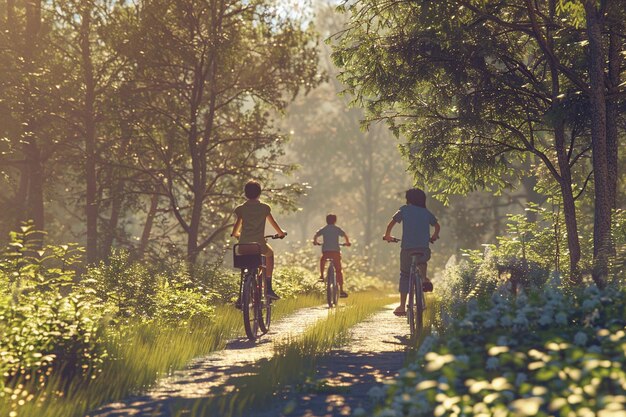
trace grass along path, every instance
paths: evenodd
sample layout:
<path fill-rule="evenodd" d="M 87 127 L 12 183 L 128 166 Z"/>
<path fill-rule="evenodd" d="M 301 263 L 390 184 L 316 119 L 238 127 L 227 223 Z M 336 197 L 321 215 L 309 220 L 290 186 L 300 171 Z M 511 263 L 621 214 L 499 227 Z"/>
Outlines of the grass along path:
<path fill-rule="evenodd" d="M 395 378 L 399 370 L 406 364 L 406 360 L 412 356 L 422 340 L 410 341 L 407 319 L 395 317 L 392 312 L 397 303 L 384 306 L 382 310 L 372 315 L 349 329 L 348 340 L 341 346 L 326 353 L 321 357 L 314 358 L 314 369 L 305 383 L 299 382 L 285 385 L 282 390 L 275 393 L 272 402 L 265 407 L 248 410 L 243 414 L 247 417 L 275 417 L 279 416 L 300 417 L 336 417 L 355 414 L 371 415 L 377 401 L 368 395 L 371 389 Z M 433 297 L 428 297 L 428 303 L 431 307 L 425 316 L 425 328 L 429 329 L 439 302 Z M 303 362 L 307 362 L 309 358 L 304 358 Z"/>
<path fill-rule="evenodd" d="M 311 326 L 303 333 L 296 337 L 285 338 L 274 345 L 274 355 L 270 358 L 233 374 L 228 380 L 228 385 L 237 386 L 237 391 L 225 396 L 213 396 L 197 400 L 177 401 L 170 412 L 162 415 L 203 417 L 214 416 L 228 416 L 251 415 L 251 409 L 270 404 L 275 399 L 275 394 L 291 384 L 301 384 L 315 373 L 317 360 L 326 355 L 334 348 L 346 344 L 351 338 L 351 331 L 353 327 L 384 308 L 391 301 L 388 296 L 377 293 L 352 294 L 339 309 L 333 309 L 325 320 L 321 320 Z"/>
<path fill-rule="evenodd" d="M 34 394 L 17 392 L 15 402 L 6 397 L 0 399 L 0 416 L 35 417 L 75 417 L 80 416 L 108 402 L 115 401 L 146 390 L 158 379 L 172 374 L 174 370 L 182 368 L 192 359 L 210 352 L 223 349 L 229 339 L 244 333 L 241 312 L 230 306 L 221 306 L 217 308 L 215 319 L 210 323 L 201 323 L 194 326 L 183 326 L 175 328 L 159 326 L 155 323 L 139 324 L 133 326 L 126 331 L 123 340 L 110 339 L 108 349 L 113 360 L 109 361 L 98 378 L 88 385 L 82 384 L 72 384 L 64 396 L 60 381 L 51 381 L 45 389 Z M 305 307 L 319 305 L 323 301 L 319 296 L 311 295 L 297 298 L 281 300 L 273 306 L 273 317 L 277 320 Z M 31 399 L 21 404 L 17 401 L 20 395 L 25 399 L 32 395 Z"/>
<path fill-rule="evenodd" d="M 166 414 L 174 401 L 181 399 L 191 399 L 204 397 L 216 389 L 229 391 L 235 388 L 229 385 L 229 378 L 241 372 L 245 373 L 247 368 L 262 359 L 272 357 L 274 340 L 282 335 L 296 334 L 302 332 L 304 328 L 320 319 L 329 315 L 327 306 L 320 306 L 318 298 L 317 307 L 302 308 L 280 320 L 275 320 L 271 327 L 270 332 L 255 343 L 242 336 L 229 341 L 223 350 L 217 351 L 209 355 L 194 359 L 184 370 L 178 371 L 163 379 L 152 389 L 140 396 L 131 397 L 119 402 L 111 403 L 89 413 L 88 416 L 152 416 Z M 241 312 L 237 310 L 239 323 L 241 321 Z M 298 298 L 294 305 L 300 305 Z M 240 335 L 244 334 L 242 329 Z"/>

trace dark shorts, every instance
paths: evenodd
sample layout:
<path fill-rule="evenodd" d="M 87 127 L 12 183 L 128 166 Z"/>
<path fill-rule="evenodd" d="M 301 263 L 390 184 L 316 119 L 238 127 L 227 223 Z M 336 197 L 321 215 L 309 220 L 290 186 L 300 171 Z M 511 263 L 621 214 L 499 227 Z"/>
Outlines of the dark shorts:
<path fill-rule="evenodd" d="M 412 259 L 412 255 L 414 252 L 418 252 L 421 254 L 417 256 L 417 264 L 425 264 L 429 260 L 431 256 L 431 252 L 429 248 L 418 248 L 410 249 L 402 249 L 400 253 L 400 269 L 399 292 L 404 293 L 408 293 L 409 289 L 409 278 L 410 270 Z"/>

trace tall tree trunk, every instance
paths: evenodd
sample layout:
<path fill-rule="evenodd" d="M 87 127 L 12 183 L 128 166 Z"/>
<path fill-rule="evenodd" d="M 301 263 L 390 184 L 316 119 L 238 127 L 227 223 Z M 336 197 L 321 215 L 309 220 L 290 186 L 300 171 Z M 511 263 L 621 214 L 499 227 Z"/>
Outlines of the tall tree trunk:
<path fill-rule="evenodd" d="M 121 216 L 125 198 L 124 193 L 124 189 L 126 182 L 121 175 L 113 165 L 109 165 L 109 177 L 112 185 L 110 186 L 111 212 L 106 232 L 102 244 L 100 253 L 102 257 L 110 256 L 112 249 L 115 238 L 118 236 L 117 229 L 118 231 L 119 220 Z M 117 160 L 124 158 L 128 150 L 131 138 L 131 131 L 126 121 L 122 121 L 122 143 L 116 155 Z"/>
<path fill-rule="evenodd" d="M 111 212 L 106 231 L 102 243 L 100 255 L 105 258 L 111 254 L 114 241 L 117 236 L 117 230 L 122 210 L 124 197 L 123 199 L 124 180 L 118 178 L 114 180 L 114 184 L 111 188 Z"/>
<path fill-rule="evenodd" d="M 137 253 L 138 259 L 143 259 L 148 246 L 151 232 L 158 207 L 159 196 L 156 193 L 151 196 L 150 206 L 148 210 L 140 242 Z"/>
<path fill-rule="evenodd" d="M 590 89 L 589 93 L 591 117 L 592 155 L 594 173 L 595 205 L 594 230 L 594 267 L 592 276 L 597 286 L 603 288 L 608 272 L 608 259 L 610 251 L 611 211 L 609 188 L 608 156 L 607 141 L 607 117 L 604 69 L 604 56 L 602 44 L 602 17 L 597 9 L 593 0 L 585 0 L 586 26 L 589 41 L 589 61 Z"/>
<path fill-rule="evenodd" d="M 617 208 L 617 200 L 616 196 L 617 192 L 618 170 L 618 130 L 617 123 L 619 115 L 619 100 L 610 98 L 607 102 L 606 120 L 607 126 L 607 131 L 608 181 L 608 198 L 612 209 Z M 620 28 L 621 22 L 616 22 L 610 25 L 609 34 L 608 69 L 609 93 L 617 93 L 621 80 L 620 71 L 623 58 L 621 51 Z"/>
<path fill-rule="evenodd" d="M 203 195 L 204 188 L 200 191 L 194 192 L 194 199 L 192 203 L 192 212 L 189 226 L 187 246 L 187 258 L 192 264 L 196 264 L 199 254 L 199 235 L 203 201 Z"/>
<path fill-rule="evenodd" d="M 564 121 L 559 119 L 554 126 L 555 142 L 560 175 L 558 181 L 560 185 L 563 202 L 563 210 L 566 226 L 570 265 L 570 281 L 575 285 L 581 285 L 581 275 L 579 269 L 579 263 L 581 256 L 581 249 L 578 234 L 575 202 L 572 190 L 572 183 L 571 170 L 567 151 L 565 145 L 565 134 Z"/>
<path fill-rule="evenodd" d="M 88 265 L 98 262 L 98 231 L 97 224 L 99 211 L 97 193 L 97 160 L 95 106 L 95 83 L 90 40 L 91 32 L 91 8 L 90 4 L 84 4 L 81 14 L 81 56 L 84 78 L 84 87 L 85 91 L 83 107 L 83 123 L 85 147 L 85 170 L 86 192 L 86 204 L 85 208 L 87 235 L 86 244 L 86 259 Z"/>
<path fill-rule="evenodd" d="M 41 1 L 26 1 L 26 25 L 24 49 L 22 55 L 24 59 L 24 72 L 26 79 L 26 85 L 24 89 L 23 113 L 25 117 L 23 145 L 27 168 L 26 172 L 28 176 L 27 187 L 25 219 L 33 220 L 35 230 L 43 231 L 45 226 L 44 219 L 44 170 L 40 146 L 38 140 L 41 133 L 40 127 L 37 121 L 36 107 L 33 102 L 33 97 L 37 97 L 35 85 L 35 58 L 38 47 L 38 41 L 41 24 Z M 34 234 L 35 246 L 41 246 L 43 241 L 43 234 Z"/>

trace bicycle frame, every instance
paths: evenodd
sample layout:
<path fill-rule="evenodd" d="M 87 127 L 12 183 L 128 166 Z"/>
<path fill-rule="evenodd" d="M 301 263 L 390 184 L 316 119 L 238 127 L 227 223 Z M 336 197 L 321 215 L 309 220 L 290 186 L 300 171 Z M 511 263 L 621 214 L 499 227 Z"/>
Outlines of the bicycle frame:
<path fill-rule="evenodd" d="M 245 331 L 249 339 L 254 342 L 259 336 L 259 331 L 263 334 L 268 333 L 271 320 L 271 300 L 267 295 L 266 264 L 266 259 L 262 253 L 262 246 L 258 243 L 245 243 L 233 245 L 233 266 L 241 270 L 239 294 L 243 315 Z M 283 238 L 276 235 L 265 236 L 265 237 L 274 239 L 279 238 Z M 246 248 L 243 252 L 241 248 Z"/>
<path fill-rule="evenodd" d="M 414 336 L 423 330 L 423 315 L 425 307 L 425 298 L 422 286 L 423 282 L 419 268 L 419 264 L 417 260 L 420 255 L 416 254 L 411 254 L 411 266 L 409 276 L 409 292 L 408 297 L 407 320 L 410 328 L 411 336 Z"/>
<path fill-rule="evenodd" d="M 328 271 L 326 279 L 327 302 L 330 308 L 338 305 L 339 293 L 336 271 L 337 269 L 333 259 L 327 258 L 326 261 L 326 265 L 328 265 L 327 271 Z"/>

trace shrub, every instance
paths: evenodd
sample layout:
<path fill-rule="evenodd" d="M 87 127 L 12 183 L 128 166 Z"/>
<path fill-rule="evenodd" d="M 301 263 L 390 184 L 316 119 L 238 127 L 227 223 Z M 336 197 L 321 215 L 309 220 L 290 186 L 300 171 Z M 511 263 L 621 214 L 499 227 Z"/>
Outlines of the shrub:
<path fill-rule="evenodd" d="M 90 268 L 80 284 L 82 290 L 92 291 L 98 300 L 112 310 L 114 315 L 121 318 L 153 317 L 156 307 L 156 298 L 158 279 L 155 273 L 151 272 L 144 264 L 132 260 L 128 251 L 116 250 L 106 262 L 101 262 L 98 266 Z"/>
<path fill-rule="evenodd" d="M 578 415 L 616 410 L 616 401 L 626 394 L 626 375 L 624 371 L 626 335 L 624 331 L 626 293 L 615 287 L 602 292 L 592 286 L 576 294 L 566 293 L 551 284 L 547 289 L 515 298 L 505 288 L 495 292 L 488 303 L 481 307 L 474 299 L 467 302 L 464 316 L 440 338 L 428 337 L 420 348 L 417 361 L 400 372 L 400 378 L 385 388 L 386 403 L 377 415 L 383 416 L 522 415 Z"/>
<path fill-rule="evenodd" d="M 50 375 L 58 375 L 67 381 L 76 376 L 85 378 L 94 377 L 99 372 L 106 353 L 102 343 L 103 332 L 102 313 L 101 307 L 91 302 L 85 294 L 68 292 L 76 276 L 75 268 L 82 251 L 75 245 L 46 246 L 41 250 L 31 238 L 34 233 L 30 225 L 26 225 L 18 232 L 11 233 L 9 248 L 0 256 L 0 279 L 2 291 L 0 295 L 0 367 L 3 377 L 0 384 L 9 383 L 15 384 L 31 380 L 43 385 Z"/>

